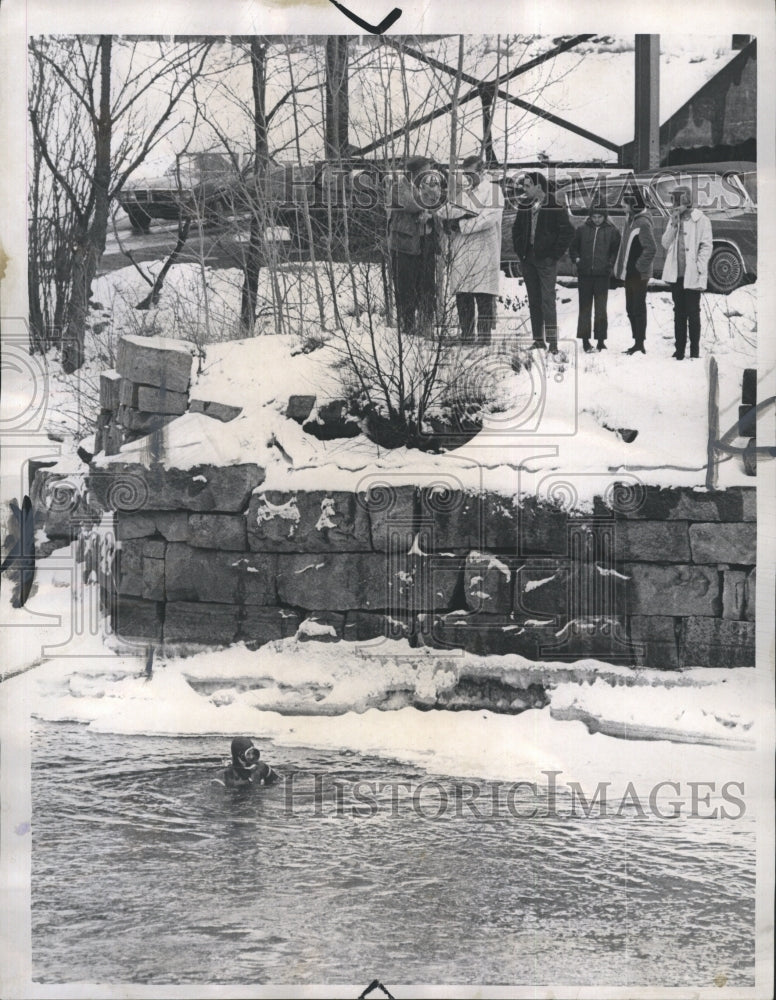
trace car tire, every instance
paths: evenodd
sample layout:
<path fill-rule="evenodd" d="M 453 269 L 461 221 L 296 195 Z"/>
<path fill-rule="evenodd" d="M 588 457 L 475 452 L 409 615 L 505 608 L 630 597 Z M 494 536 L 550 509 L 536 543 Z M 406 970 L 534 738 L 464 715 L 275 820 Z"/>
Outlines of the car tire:
<path fill-rule="evenodd" d="M 724 294 L 729 294 L 744 283 L 746 275 L 742 259 L 735 248 L 729 245 L 722 245 L 714 248 L 709 262 L 708 273 L 708 289 L 713 292 Z"/>
<path fill-rule="evenodd" d="M 502 261 L 502 268 L 507 278 L 517 278 L 522 277 L 519 263 L 515 260 Z"/>
<path fill-rule="evenodd" d="M 134 234 L 148 234 L 150 229 L 151 218 L 144 210 L 136 208 L 128 208 L 126 209 L 132 231 Z"/>

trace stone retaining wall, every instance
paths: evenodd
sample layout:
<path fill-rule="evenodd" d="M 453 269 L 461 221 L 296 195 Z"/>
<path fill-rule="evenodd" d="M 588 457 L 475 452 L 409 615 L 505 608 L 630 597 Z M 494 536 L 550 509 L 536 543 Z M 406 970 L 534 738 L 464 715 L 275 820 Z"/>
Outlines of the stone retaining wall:
<path fill-rule="evenodd" d="M 415 645 L 488 654 L 518 653 L 532 660 L 573 661 L 587 656 L 613 663 L 672 669 L 690 666 L 750 666 L 754 664 L 756 519 L 754 487 L 714 492 L 614 484 L 586 516 L 528 498 L 520 501 L 440 487 L 394 486 L 376 476 L 364 480 L 362 492 L 326 491 L 278 492 L 264 489 L 265 470 L 255 463 L 167 470 L 160 461 L 162 444 L 151 436 L 144 464 L 116 461 L 121 444 L 192 410 L 226 422 L 239 414 L 239 407 L 191 396 L 190 381 L 194 358 L 192 344 L 158 338 L 127 337 L 120 344 L 116 371 L 102 375 L 102 413 L 96 446 L 113 460 L 92 462 L 88 480 L 41 468 L 31 490 L 37 525 L 60 544 L 97 523 L 105 510 L 115 513 L 116 556 L 98 559 L 102 601 L 120 638 L 147 643 L 227 645 L 241 640 L 256 646 L 292 635 L 313 641 L 369 641 L 405 637 Z"/>
<path fill-rule="evenodd" d="M 609 662 L 662 668 L 753 665 L 756 549 L 755 490 L 742 488 L 713 493 L 686 489 L 616 488 L 585 517 L 527 499 L 519 504 L 498 495 L 378 484 L 361 493 L 330 491 L 280 492 L 263 490 L 264 470 L 251 464 L 223 468 L 206 466 L 183 471 L 112 463 L 93 477 L 92 489 L 101 503 L 115 510 L 120 557 L 105 592 L 115 588 L 114 629 L 126 639 L 171 643 L 262 643 L 292 635 L 325 641 L 407 637 L 416 644 L 491 654 L 517 653 L 535 660 L 573 660 L 589 656 Z"/>

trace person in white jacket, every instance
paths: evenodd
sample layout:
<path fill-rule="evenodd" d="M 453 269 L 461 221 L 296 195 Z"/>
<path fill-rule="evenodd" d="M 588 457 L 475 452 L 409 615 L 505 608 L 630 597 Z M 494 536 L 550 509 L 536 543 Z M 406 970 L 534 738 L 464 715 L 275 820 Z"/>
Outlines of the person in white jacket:
<path fill-rule="evenodd" d="M 672 191 L 672 209 L 669 223 L 662 237 L 662 243 L 667 252 L 662 274 L 663 279 L 671 284 L 674 310 L 675 351 L 673 357 L 678 360 L 684 360 L 689 331 L 690 358 L 698 358 L 700 341 L 700 295 L 707 288 L 708 266 L 712 251 L 712 228 L 709 219 L 699 210 L 693 207 L 691 189 L 685 186 L 679 186 Z"/>
<path fill-rule="evenodd" d="M 464 342 L 475 342 L 475 308 L 476 312 L 476 337 L 484 344 L 489 343 L 496 324 L 496 299 L 499 289 L 501 250 L 501 227 L 503 210 L 498 186 L 484 179 L 484 162 L 476 155 L 464 160 L 462 166 L 462 190 L 453 190 L 453 198 L 443 209 L 442 229 L 448 236 L 449 292 L 455 294 L 461 335 Z"/>

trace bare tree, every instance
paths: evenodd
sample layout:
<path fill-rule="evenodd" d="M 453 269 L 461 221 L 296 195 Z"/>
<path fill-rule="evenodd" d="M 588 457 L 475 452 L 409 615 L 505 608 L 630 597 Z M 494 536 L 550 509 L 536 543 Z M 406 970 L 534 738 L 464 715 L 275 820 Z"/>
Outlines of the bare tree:
<path fill-rule="evenodd" d="M 203 68 L 212 42 L 158 43 L 118 40 L 109 35 L 30 39 L 29 50 L 41 83 L 29 110 L 34 149 L 50 175 L 46 181 L 62 190 L 72 222 L 70 249 L 69 297 L 65 311 L 61 361 L 66 372 L 73 372 L 83 364 L 85 329 L 92 283 L 105 247 L 111 203 L 128 179 L 174 123 L 173 114 Z M 75 113 L 71 133 L 63 132 L 56 109 L 50 106 L 65 93 Z M 124 65 L 117 83 L 114 71 L 114 52 L 120 50 Z M 38 253 L 46 253 L 38 232 L 35 244 Z M 38 174 L 38 198 L 42 178 Z M 63 147 L 69 154 L 62 158 Z"/>

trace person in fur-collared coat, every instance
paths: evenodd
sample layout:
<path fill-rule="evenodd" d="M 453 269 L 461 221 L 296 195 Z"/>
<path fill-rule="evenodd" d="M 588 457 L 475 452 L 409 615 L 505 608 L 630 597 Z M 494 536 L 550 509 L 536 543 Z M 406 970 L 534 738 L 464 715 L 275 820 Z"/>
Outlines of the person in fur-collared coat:
<path fill-rule="evenodd" d="M 669 223 L 663 234 L 662 243 L 667 252 L 662 277 L 671 284 L 674 312 L 675 349 L 673 357 L 678 360 L 684 360 L 689 329 L 690 358 L 698 358 L 700 341 L 700 296 L 707 286 L 709 262 L 713 248 L 711 221 L 693 205 L 691 189 L 685 186 L 680 186 L 672 191 L 673 206 Z"/>

